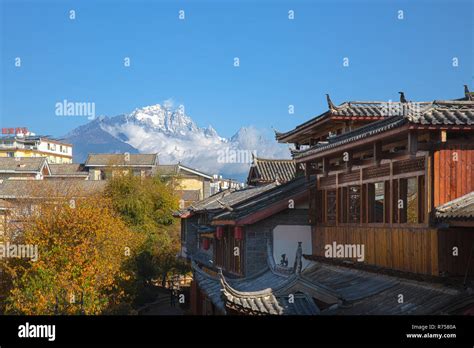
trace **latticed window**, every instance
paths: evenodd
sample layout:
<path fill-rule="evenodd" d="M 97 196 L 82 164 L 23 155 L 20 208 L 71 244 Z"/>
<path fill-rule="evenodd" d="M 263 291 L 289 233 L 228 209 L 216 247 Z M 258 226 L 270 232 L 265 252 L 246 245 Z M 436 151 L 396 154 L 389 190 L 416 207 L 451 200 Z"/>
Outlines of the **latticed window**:
<path fill-rule="evenodd" d="M 327 223 L 335 223 L 336 221 L 337 207 L 337 197 L 336 190 L 327 190 L 326 195 L 327 202 L 327 206 L 326 219 Z"/>
<path fill-rule="evenodd" d="M 360 213 L 361 191 L 360 186 L 350 186 L 349 189 L 349 202 L 348 206 L 349 210 L 349 217 L 348 215 L 349 221 L 347 222 L 354 223 L 359 223 L 360 221 Z"/>

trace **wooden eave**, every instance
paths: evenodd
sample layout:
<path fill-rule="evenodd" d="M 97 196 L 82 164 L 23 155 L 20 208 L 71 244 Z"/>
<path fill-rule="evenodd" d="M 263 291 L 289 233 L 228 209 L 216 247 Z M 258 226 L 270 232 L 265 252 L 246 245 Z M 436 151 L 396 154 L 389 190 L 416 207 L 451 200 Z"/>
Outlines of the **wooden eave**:
<path fill-rule="evenodd" d="M 278 142 L 283 143 L 298 143 L 304 145 L 306 140 L 314 134 L 314 127 L 319 126 L 326 123 L 330 121 L 329 112 L 327 112 L 317 117 L 318 118 L 307 124 L 302 126 L 299 130 L 297 126 L 294 130 L 293 130 L 286 133 L 277 138 Z"/>
<path fill-rule="evenodd" d="M 421 124 L 410 124 L 408 129 L 427 130 L 447 130 L 474 131 L 474 125 L 447 125 L 441 124 L 443 125 Z"/>
<path fill-rule="evenodd" d="M 294 133 L 278 138 L 278 142 L 293 143 L 297 143 L 301 145 L 309 145 L 309 141 L 312 137 L 316 139 L 327 134 L 331 130 L 335 128 L 345 121 L 362 121 L 364 124 L 366 121 L 373 122 L 386 118 L 382 116 L 354 116 L 334 115 L 330 112 L 322 115 L 320 120 L 316 120 L 312 123 L 302 127 L 301 129 L 295 128 L 292 132 Z"/>
<path fill-rule="evenodd" d="M 409 130 L 409 125 L 403 125 L 403 126 L 367 137 L 362 139 L 350 142 L 325 150 L 297 158 L 296 159 L 296 163 L 306 162 L 310 160 L 320 159 L 320 158 L 329 156 L 341 153 L 345 151 L 352 150 L 371 144 L 378 141 L 385 141 L 389 138 L 394 137 Z"/>

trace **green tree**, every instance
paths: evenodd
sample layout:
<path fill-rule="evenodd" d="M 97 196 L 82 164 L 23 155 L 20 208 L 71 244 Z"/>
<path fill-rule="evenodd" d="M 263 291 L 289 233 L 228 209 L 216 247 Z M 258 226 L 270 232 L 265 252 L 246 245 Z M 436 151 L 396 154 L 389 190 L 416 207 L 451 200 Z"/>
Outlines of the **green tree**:
<path fill-rule="evenodd" d="M 177 258 L 180 245 L 179 222 L 172 214 L 179 208 L 179 199 L 175 194 L 174 179 L 164 179 L 160 176 L 146 177 L 137 177 L 129 174 L 127 175 L 116 175 L 109 181 L 106 190 L 106 195 L 113 202 L 114 208 L 122 217 L 130 229 L 143 236 L 144 242 L 135 258 L 135 262 L 132 266 L 137 276 L 134 290 L 139 299 L 135 302 L 142 303 L 146 301 L 140 292 L 146 291 L 146 288 L 151 286 L 158 278 L 163 286 L 170 275 L 176 273 L 186 273 L 187 269 L 183 262 Z"/>

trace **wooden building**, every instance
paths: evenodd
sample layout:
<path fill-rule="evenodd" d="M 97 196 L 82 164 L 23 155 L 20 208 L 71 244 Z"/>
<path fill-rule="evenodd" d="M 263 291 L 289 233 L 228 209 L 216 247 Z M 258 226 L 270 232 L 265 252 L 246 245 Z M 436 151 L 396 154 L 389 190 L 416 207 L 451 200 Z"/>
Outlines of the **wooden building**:
<path fill-rule="evenodd" d="M 277 133 L 276 137 L 281 142 L 288 142 L 296 145 L 292 155 L 297 164 L 304 164 L 308 183 L 308 195 L 310 202 L 310 221 L 313 227 L 313 256 L 326 257 L 327 246 L 335 243 L 339 245 L 363 245 L 365 250 L 364 263 L 384 268 L 429 275 L 474 276 L 474 262 L 471 250 L 474 242 L 474 229 L 468 223 L 448 224 L 442 222 L 436 214 L 439 207 L 474 191 L 474 102 L 469 91 L 465 97 L 459 100 L 439 100 L 415 103 L 407 101 L 402 92 L 400 102 L 346 102 L 336 107 L 328 97 L 328 111 L 286 133 Z"/>
<path fill-rule="evenodd" d="M 293 154 L 296 168 L 303 168 L 306 175 L 281 184 L 277 181 L 233 192 L 223 192 L 182 212 L 183 240 L 194 271 L 191 304 L 194 314 L 268 315 L 465 314 L 473 309 L 474 297 L 466 286 L 473 273 L 472 260 L 474 208 L 473 192 L 474 178 L 474 153 L 473 149 L 474 103 L 467 94 L 463 100 L 408 103 L 402 93 L 400 103 L 370 102 L 347 102 L 336 107 L 328 97 L 328 111 L 286 133 L 277 133 L 278 141 L 295 143 Z M 311 234 L 309 251 L 303 235 L 288 239 L 297 233 L 291 228 L 296 210 L 288 209 L 288 201 L 307 204 L 305 224 Z M 328 246 L 342 246 L 343 253 L 328 254 Z M 284 242 L 286 256 L 275 251 Z M 255 166 L 248 178 L 259 179 Z M 440 275 L 451 276 L 449 286 Z M 363 253 L 345 254 L 347 250 L 359 250 Z M 237 258 L 233 252 L 236 248 L 243 251 Z M 275 233 L 283 220 L 282 234 Z M 208 252 L 202 255 L 201 244 Z"/>
<path fill-rule="evenodd" d="M 217 276 L 218 272 L 233 279 L 255 277 L 267 268 L 267 244 L 271 243 L 274 258 L 278 260 L 280 269 L 292 269 L 296 259 L 294 250 L 299 241 L 304 241 L 302 248 L 308 254 L 312 253 L 311 231 L 308 221 L 308 203 L 306 197 L 306 180 L 304 176 L 282 184 L 275 182 L 265 185 L 253 186 L 237 190 L 229 190 L 221 192 L 194 204 L 180 212 L 182 224 L 182 251 L 181 255 L 192 262 L 195 275 L 191 293 L 191 301 L 194 314 L 223 314 L 222 308 L 208 296 L 205 285 L 197 275 L 205 273 Z M 305 267 L 310 261 L 303 260 Z"/>

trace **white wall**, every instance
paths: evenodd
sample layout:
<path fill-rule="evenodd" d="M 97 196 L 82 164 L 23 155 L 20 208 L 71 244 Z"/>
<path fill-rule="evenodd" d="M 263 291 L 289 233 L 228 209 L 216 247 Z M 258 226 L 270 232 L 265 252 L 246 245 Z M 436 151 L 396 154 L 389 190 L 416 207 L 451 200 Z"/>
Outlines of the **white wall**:
<path fill-rule="evenodd" d="M 280 263 L 282 254 L 286 254 L 288 261 L 288 266 L 293 267 L 298 244 L 298 242 L 302 242 L 302 246 L 303 254 L 312 254 L 311 231 L 311 226 L 293 225 L 279 225 L 274 228 L 273 233 L 273 256 L 277 265 Z M 311 262 L 302 258 L 303 269 Z"/>

